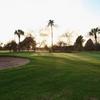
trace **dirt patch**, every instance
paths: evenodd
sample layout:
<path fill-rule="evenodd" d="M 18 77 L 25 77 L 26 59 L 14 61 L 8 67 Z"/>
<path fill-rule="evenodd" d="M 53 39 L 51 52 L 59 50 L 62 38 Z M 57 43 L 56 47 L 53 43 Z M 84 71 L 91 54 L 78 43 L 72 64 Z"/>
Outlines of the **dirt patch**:
<path fill-rule="evenodd" d="M 29 63 L 29 59 L 22 58 L 14 57 L 0 57 L 0 69 L 10 68 L 15 67 L 16 67 Z"/>

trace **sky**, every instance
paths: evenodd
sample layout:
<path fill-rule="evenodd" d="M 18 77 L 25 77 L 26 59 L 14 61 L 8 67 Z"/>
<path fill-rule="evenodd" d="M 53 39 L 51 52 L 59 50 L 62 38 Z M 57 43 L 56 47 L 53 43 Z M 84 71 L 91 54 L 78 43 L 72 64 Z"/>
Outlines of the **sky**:
<path fill-rule="evenodd" d="M 82 34 L 85 38 L 91 29 L 91 28 L 98 27 L 100 26 L 100 4 L 100 0 L 0 0 L 0 42 L 4 42 L 5 43 L 9 41 L 15 39 L 17 42 L 17 36 L 14 35 L 14 31 L 18 29 L 21 29 L 26 32 L 24 33 L 27 35 L 28 33 L 32 33 L 33 36 L 38 40 L 40 40 L 40 35 L 41 31 L 40 30 L 42 30 L 42 32 L 46 33 L 48 30 L 46 27 L 48 23 L 49 18 L 50 19 L 54 20 L 54 21 L 56 25 L 54 29 L 54 39 L 55 41 L 63 34 L 67 32 L 73 32 L 73 37 L 77 36 L 80 34 Z M 49 35 L 51 34 L 48 31 Z M 49 42 L 51 41 L 48 38 Z M 45 39 L 47 39 L 46 37 Z"/>

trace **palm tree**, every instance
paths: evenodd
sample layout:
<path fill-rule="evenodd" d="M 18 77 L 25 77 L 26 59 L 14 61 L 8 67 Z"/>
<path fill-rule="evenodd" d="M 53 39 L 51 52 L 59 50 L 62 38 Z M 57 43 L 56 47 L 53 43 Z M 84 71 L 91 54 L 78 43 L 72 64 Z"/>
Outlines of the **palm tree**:
<path fill-rule="evenodd" d="M 97 43 L 97 33 L 100 33 L 100 29 L 98 27 L 96 28 L 91 29 L 91 31 L 89 33 L 90 36 L 94 36 L 96 45 Z"/>
<path fill-rule="evenodd" d="M 75 50 L 81 51 L 83 48 L 83 44 L 84 40 L 82 35 L 81 35 L 79 36 L 78 36 L 74 44 Z"/>
<path fill-rule="evenodd" d="M 23 31 L 19 29 L 17 30 L 15 30 L 14 34 L 18 36 L 19 42 L 18 49 L 20 52 L 20 36 L 23 35 L 24 35 L 24 31 Z"/>
<path fill-rule="evenodd" d="M 51 46 L 53 52 L 53 32 L 54 20 L 49 20 L 48 25 L 49 27 L 50 25 L 51 31 Z"/>

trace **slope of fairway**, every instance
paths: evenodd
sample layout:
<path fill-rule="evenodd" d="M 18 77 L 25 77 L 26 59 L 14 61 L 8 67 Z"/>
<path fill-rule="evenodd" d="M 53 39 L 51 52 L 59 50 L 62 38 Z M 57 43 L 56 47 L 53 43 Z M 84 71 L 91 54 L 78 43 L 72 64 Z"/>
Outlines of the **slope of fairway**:
<path fill-rule="evenodd" d="M 100 100 L 100 52 L 83 52 L 79 53 L 0 53 L 0 55 L 7 56 L 15 56 L 24 57 L 30 59 L 30 63 L 27 64 L 17 68 L 11 68 L 3 70 L 0 70 L 0 100 Z"/>

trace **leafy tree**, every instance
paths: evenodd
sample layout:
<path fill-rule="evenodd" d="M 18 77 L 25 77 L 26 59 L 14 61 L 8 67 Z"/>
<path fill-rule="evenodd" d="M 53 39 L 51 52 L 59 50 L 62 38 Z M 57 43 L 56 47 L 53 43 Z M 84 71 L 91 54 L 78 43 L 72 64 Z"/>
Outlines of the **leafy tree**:
<path fill-rule="evenodd" d="M 4 49 L 12 51 L 17 51 L 17 44 L 13 39 L 12 41 L 7 43 L 4 47 Z"/>
<path fill-rule="evenodd" d="M 95 50 L 95 46 L 92 40 L 90 38 L 86 43 L 84 49 L 88 51 L 90 51 Z"/>
<path fill-rule="evenodd" d="M 35 52 L 36 46 L 36 42 L 32 36 L 29 36 L 25 38 L 21 43 L 21 48 L 23 49 L 30 50 L 34 50 Z"/>
<path fill-rule="evenodd" d="M 19 29 L 17 30 L 15 30 L 14 34 L 18 36 L 19 42 L 18 49 L 20 52 L 20 39 L 21 35 L 24 35 L 24 31 L 23 31 Z"/>
<path fill-rule="evenodd" d="M 95 44 L 95 49 L 96 51 L 100 51 L 100 43 L 96 43 L 98 44 Z"/>
<path fill-rule="evenodd" d="M 49 48 L 46 44 L 44 47 L 45 50 L 49 50 Z"/>
<path fill-rule="evenodd" d="M 51 31 L 51 46 L 53 52 L 53 32 L 54 20 L 49 20 L 48 25 L 49 27 L 50 25 Z"/>
<path fill-rule="evenodd" d="M 100 29 L 98 27 L 96 28 L 91 29 L 91 31 L 89 33 L 90 36 L 94 36 L 95 40 L 95 44 L 97 44 L 97 34 L 99 34 L 100 33 Z"/>
<path fill-rule="evenodd" d="M 0 50 L 4 49 L 3 48 L 2 44 L 4 43 L 0 43 Z"/>
<path fill-rule="evenodd" d="M 66 43 L 62 41 L 60 41 L 57 43 L 59 47 L 61 47 L 66 46 Z"/>
<path fill-rule="evenodd" d="M 67 41 L 66 43 L 69 47 L 71 44 L 71 39 L 73 35 L 72 34 L 74 33 L 70 32 L 65 32 L 67 33 L 64 33 L 61 37 L 65 38 Z"/>
<path fill-rule="evenodd" d="M 75 43 L 74 42 L 74 46 L 75 50 L 81 51 L 83 49 L 83 45 L 84 39 L 83 41 L 83 36 L 79 35 L 81 36 L 78 36 Z"/>

